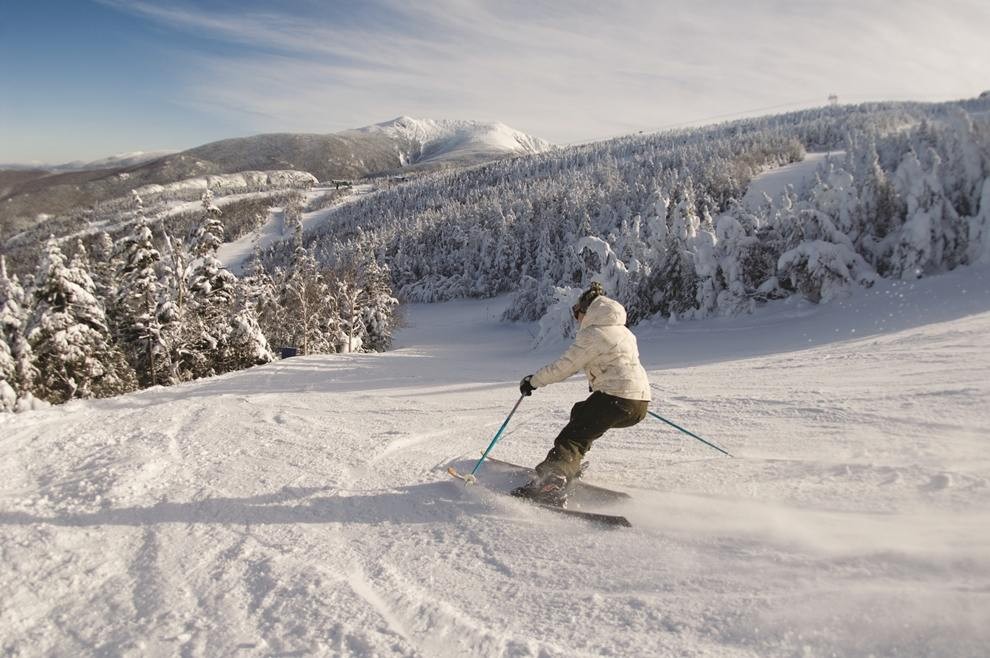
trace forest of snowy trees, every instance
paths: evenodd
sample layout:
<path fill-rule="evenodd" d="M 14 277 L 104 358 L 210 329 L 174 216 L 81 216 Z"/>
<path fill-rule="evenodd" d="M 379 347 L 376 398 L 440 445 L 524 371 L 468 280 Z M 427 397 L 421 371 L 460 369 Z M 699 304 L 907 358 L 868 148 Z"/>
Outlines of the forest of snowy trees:
<path fill-rule="evenodd" d="M 143 213 L 142 199 L 134 193 L 137 218 L 128 234 L 115 242 L 104 232 L 91 252 L 78 240 L 70 259 L 55 238 L 49 239 L 26 285 L 8 272 L 4 257 L 0 259 L 0 410 L 10 411 L 79 398 L 104 397 L 156 385 L 167 385 L 272 361 L 274 346 L 293 346 L 300 354 L 388 349 L 398 301 L 392 297 L 387 269 L 379 267 L 369 254 L 355 254 L 345 269 L 330 270 L 318 264 L 301 244 L 301 196 L 286 206 L 287 221 L 295 227 L 295 250 L 288 266 L 269 273 L 257 267 L 252 275 L 238 280 L 216 257 L 225 236 L 221 213 L 208 190 L 203 196 L 200 220 L 185 240 L 176 240 L 159 222 L 157 237 Z"/>
<path fill-rule="evenodd" d="M 987 119 L 990 102 L 983 100 L 933 105 L 899 103 L 827 108 L 700 129 L 625 138 L 448 173 L 435 174 L 342 208 L 324 229 L 306 237 L 322 262 L 333 263 L 359 245 L 389 265 L 400 299 L 426 302 L 516 292 L 506 319 L 541 320 L 550 331 L 571 331 L 567 312 L 578 292 L 595 279 L 627 306 L 631 324 L 653 317 L 690 319 L 749 311 L 762 301 L 799 294 L 815 302 L 828 301 L 852 286 L 869 286 L 879 277 L 915 278 L 986 260 L 990 236 L 990 130 Z M 753 177 L 765 170 L 802 159 L 806 151 L 834 151 L 813 184 L 749 209 L 739 203 Z M 285 262 L 292 250 L 278 245 L 267 254 L 268 262 Z"/>
<path fill-rule="evenodd" d="M 799 295 L 823 303 L 884 277 L 912 279 L 990 260 L 990 98 L 943 104 L 892 103 L 818 109 L 703 128 L 624 138 L 422 176 L 335 207 L 322 227 L 303 235 L 304 194 L 284 192 L 280 200 L 292 236 L 256 254 L 248 275 L 238 280 L 216 258 L 226 228 L 210 193 L 203 196 L 201 208 L 177 224 L 147 221 L 136 193 L 123 235 L 91 237 L 65 254 L 66 241 L 48 240 L 33 273 L 20 277 L 0 271 L 0 408 L 29 407 L 35 398 L 54 403 L 179 382 L 271 360 L 273 347 L 291 346 L 304 353 L 386 350 L 396 323 L 398 301 L 429 302 L 512 293 L 505 320 L 540 320 L 540 338 L 573 332 L 569 309 L 579 292 L 595 279 L 628 308 L 630 324 L 653 319 L 695 319 L 748 312 L 764 301 Z M 811 184 L 756 204 L 741 202 L 753 177 L 820 151 L 832 152 Z M 271 199 L 253 199 L 230 228 L 242 233 L 258 222 Z M 336 201 L 314 197 L 317 208 Z"/>

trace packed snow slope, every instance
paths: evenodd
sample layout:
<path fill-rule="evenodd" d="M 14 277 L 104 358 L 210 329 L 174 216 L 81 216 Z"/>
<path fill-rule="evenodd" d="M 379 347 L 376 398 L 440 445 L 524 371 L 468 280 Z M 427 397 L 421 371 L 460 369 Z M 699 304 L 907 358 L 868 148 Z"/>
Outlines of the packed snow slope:
<path fill-rule="evenodd" d="M 963 268 L 947 275 L 911 283 L 885 282 L 829 307 L 783 302 L 742 318 L 653 326 L 639 332 L 641 351 L 655 391 L 653 410 L 730 450 L 730 459 L 654 420 L 607 434 L 593 449 L 588 480 L 629 491 L 633 499 L 611 510 L 629 516 L 635 528 L 611 530 L 550 513 L 447 477 L 446 466 L 470 467 L 518 398 L 517 381 L 557 354 L 528 351 L 528 327 L 499 323 L 503 299 L 413 307 L 393 353 L 303 357 L 179 386 L 0 418 L 0 651 L 3 655 L 248 656 L 603 656 L 984 655 L 990 643 L 990 379 L 990 269 Z M 529 464 L 539 461 L 586 385 L 576 377 L 525 399 L 493 455 Z"/>

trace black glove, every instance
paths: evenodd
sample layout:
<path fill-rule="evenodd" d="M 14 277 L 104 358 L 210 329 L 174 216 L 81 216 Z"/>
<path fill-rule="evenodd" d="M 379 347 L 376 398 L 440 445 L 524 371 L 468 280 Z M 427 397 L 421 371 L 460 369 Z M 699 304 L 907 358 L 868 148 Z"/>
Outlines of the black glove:
<path fill-rule="evenodd" d="M 522 379 L 520 383 L 520 391 L 522 395 L 527 396 L 531 396 L 533 391 L 537 389 L 531 383 L 532 375 L 528 375 Z"/>

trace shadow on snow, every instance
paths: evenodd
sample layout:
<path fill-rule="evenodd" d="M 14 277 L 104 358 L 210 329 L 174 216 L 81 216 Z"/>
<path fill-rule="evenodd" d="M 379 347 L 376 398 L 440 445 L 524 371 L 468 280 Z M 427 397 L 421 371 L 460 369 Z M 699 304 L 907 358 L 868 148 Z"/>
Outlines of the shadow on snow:
<path fill-rule="evenodd" d="M 43 524 L 68 527 L 104 526 L 143 526 L 172 523 L 195 524 L 265 525 L 274 524 L 326 524 L 330 523 L 361 524 L 395 523 L 400 524 L 450 522 L 466 516 L 480 516 L 492 512 L 491 505 L 481 498 L 462 495 L 458 484 L 452 480 L 403 487 L 395 490 L 355 495 L 320 495 L 331 491 L 331 487 L 287 487 L 275 493 L 243 498 L 214 498 L 185 502 L 162 502 L 146 507 L 111 508 L 88 513 L 44 516 L 20 512 L 0 512 L 0 525 L 26 525 Z"/>

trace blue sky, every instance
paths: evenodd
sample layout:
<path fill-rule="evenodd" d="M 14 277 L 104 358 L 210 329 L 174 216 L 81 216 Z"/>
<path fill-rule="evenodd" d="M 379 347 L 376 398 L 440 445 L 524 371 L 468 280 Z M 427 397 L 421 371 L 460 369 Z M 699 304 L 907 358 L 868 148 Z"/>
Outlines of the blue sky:
<path fill-rule="evenodd" d="M 0 0 L 0 162 L 65 162 L 139 150 L 184 149 L 217 139 L 266 132 L 333 132 L 405 116 L 497 120 L 540 137 L 564 143 L 819 105 L 833 92 L 844 102 L 894 99 L 939 100 L 974 96 L 990 87 L 990 2 L 965 0 L 847 0 L 543 1 L 539 0 L 327 1 L 154 2 L 150 0 Z"/>

